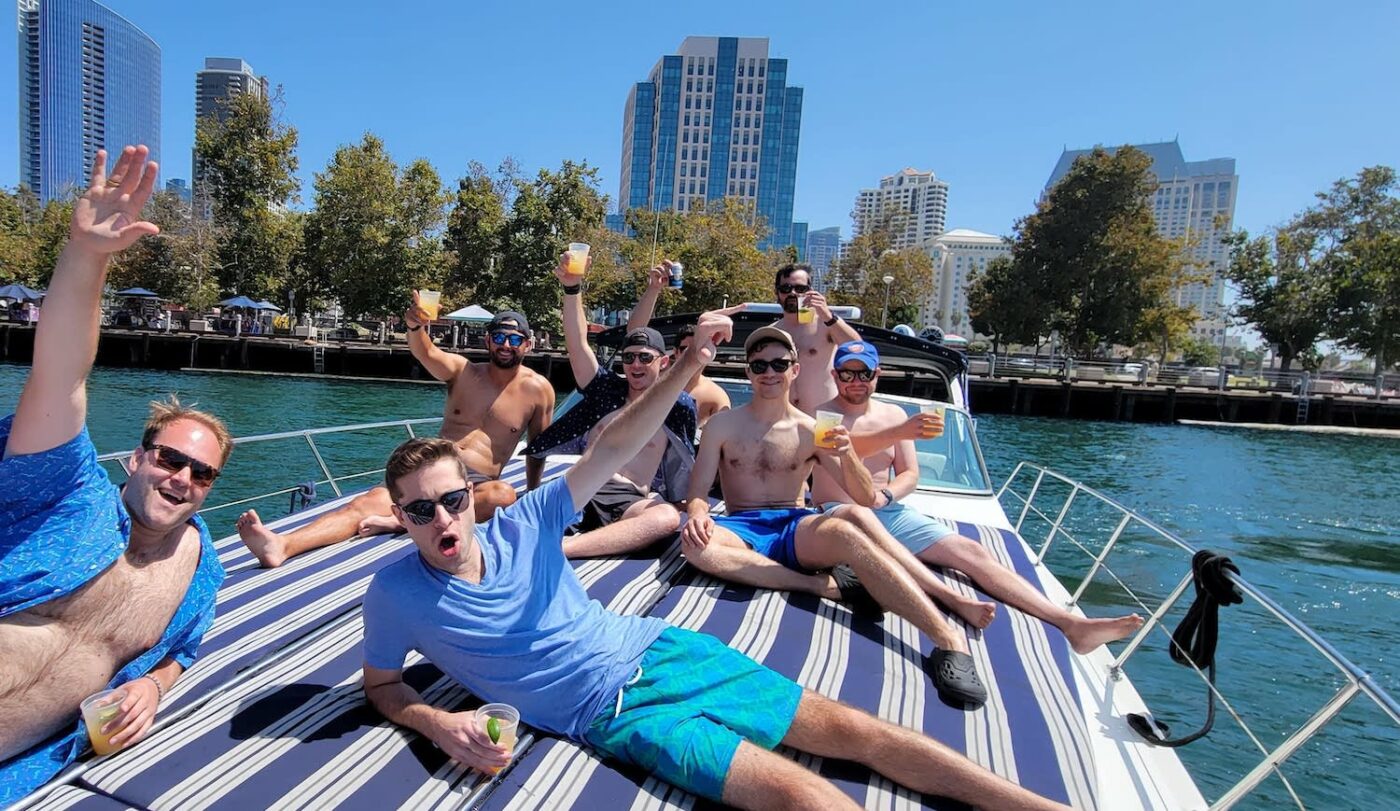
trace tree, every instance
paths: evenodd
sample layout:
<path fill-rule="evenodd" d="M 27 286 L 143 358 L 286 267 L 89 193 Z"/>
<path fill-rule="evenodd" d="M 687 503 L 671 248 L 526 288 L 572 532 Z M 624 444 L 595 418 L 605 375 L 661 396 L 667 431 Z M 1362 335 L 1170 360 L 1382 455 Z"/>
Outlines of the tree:
<path fill-rule="evenodd" d="M 300 240 L 297 218 L 286 216 L 287 207 L 297 199 L 297 131 L 280 120 L 281 89 L 271 98 L 239 93 L 225 100 L 221 116 L 207 115 L 197 121 L 195 152 L 201 175 L 196 191 L 195 212 L 202 216 L 207 205 L 219 230 L 216 271 L 221 288 L 257 298 L 270 298 L 281 291 Z"/>
<path fill-rule="evenodd" d="M 755 246 L 767 236 L 767 229 L 752 204 L 731 197 L 709 203 L 704 209 L 683 212 L 634 209 L 625 215 L 633 236 L 621 245 L 621 258 L 631 273 L 631 289 L 621 288 L 612 297 L 618 306 L 628 306 L 638 298 L 644 286 L 648 267 L 665 259 L 680 260 L 684 266 L 684 287 L 678 291 L 668 288 L 658 305 L 658 312 L 700 312 L 722 306 L 723 302 L 771 301 L 774 271 L 788 260 L 781 249 L 766 255 Z"/>
<path fill-rule="evenodd" d="M 24 186 L 12 192 L 0 192 L 0 283 L 19 283 L 38 288 L 46 288 L 59 254 L 67 240 L 72 204 L 71 199 L 54 199 L 41 206 L 36 196 Z"/>
<path fill-rule="evenodd" d="M 898 250 L 894 249 L 894 235 L 903 228 L 908 213 L 890 207 L 868 222 L 862 233 L 852 240 L 841 259 L 833 261 L 828 288 L 834 303 L 859 306 L 866 322 L 873 323 L 884 314 L 887 295 L 889 303 L 888 325 L 918 322 L 927 292 L 934 283 L 934 270 L 931 257 L 923 249 L 913 248 Z M 887 287 L 883 280 L 887 275 L 894 279 Z"/>
<path fill-rule="evenodd" d="M 1060 331 L 1067 347 L 1080 356 L 1088 356 L 1101 344 L 1133 344 L 1140 333 L 1145 311 L 1162 304 L 1164 292 L 1182 277 L 1182 246 L 1158 235 L 1149 199 L 1156 187 L 1148 156 L 1129 146 L 1110 153 L 1100 147 L 1076 159 L 1068 173 L 1053 187 L 1034 213 L 1018 221 L 1011 255 L 1015 273 L 1048 313 L 1049 326 Z"/>
<path fill-rule="evenodd" d="M 143 213 L 144 218 L 160 227 L 161 232 L 157 235 L 143 239 L 113 259 L 109 278 L 116 287 L 143 287 L 157 293 L 164 299 L 198 310 L 213 306 L 219 299 L 218 281 L 209 269 L 208 259 L 214 245 L 207 221 L 192 216 L 191 207 L 174 192 L 161 191 L 153 194 Z"/>
<path fill-rule="evenodd" d="M 1020 273 L 1010 257 L 1002 256 L 989 261 L 983 270 L 974 272 L 969 276 L 967 298 L 971 329 L 977 334 L 992 336 L 992 351 L 996 355 L 1002 343 L 1039 344 L 1040 336 L 1046 333 L 1049 312 L 1038 304 L 1033 288 L 1024 274 Z"/>
<path fill-rule="evenodd" d="M 382 318 L 403 311 L 416 287 L 440 286 L 447 271 L 441 233 L 447 197 L 437 172 L 423 159 L 400 170 L 377 137 L 367 132 L 358 144 L 340 147 L 315 179 L 315 208 L 307 218 L 306 272 L 309 280 L 326 279 L 347 314 Z"/>
<path fill-rule="evenodd" d="M 1219 347 L 1210 342 L 1194 337 L 1187 337 L 1181 341 L 1180 346 L 1182 354 L 1182 362 L 1188 366 L 1212 366 L 1220 363 L 1220 356 Z"/>
<path fill-rule="evenodd" d="M 1288 371 L 1294 359 L 1313 346 L 1322 335 L 1327 323 L 1331 296 L 1324 273 L 1317 265 L 1313 247 L 1316 238 L 1307 231 L 1292 227 L 1279 229 L 1270 237 L 1250 238 L 1246 231 L 1240 230 L 1228 237 L 1225 242 L 1230 248 L 1230 263 L 1225 275 L 1238 286 L 1240 300 L 1236 307 L 1237 314 L 1252 325 L 1267 342 L 1278 345 L 1282 371 Z"/>

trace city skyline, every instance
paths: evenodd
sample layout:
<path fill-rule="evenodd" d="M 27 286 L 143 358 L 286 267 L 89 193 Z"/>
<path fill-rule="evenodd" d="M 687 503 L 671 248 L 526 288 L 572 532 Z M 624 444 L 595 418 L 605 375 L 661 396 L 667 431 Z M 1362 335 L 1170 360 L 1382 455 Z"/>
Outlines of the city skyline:
<path fill-rule="evenodd" d="M 188 79 L 210 55 L 237 53 L 286 88 L 285 118 L 299 129 L 303 207 L 308 203 L 312 174 L 323 169 L 334 149 L 373 129 L 401 162 L 425 156 L 452 183 L 473 159 L 491 166 L 512 155 L 528 172 L 583 158 L 600 169 L 600 188 L 615 200 L 620 177 L 619 98 L 646 67 L 689 35 L 768 36 L 773 51 L 790 61 L 790 82 L 806 89 L 794 219 L 851 233 L 851 199 L 873 179 L 906 165 L 931 167 L 954 188 L 947 225 L 1003 234 L 1035 205 L 1048 166 L 1064 148 L 1173 140 L 1177 136 L 1197 155 L 1232 155 L 1249 181 L 1239 195 L 1235 224 L 1258 232 L 1312 202 L 1314 193 L 1370 164 L 1400 164 L 1400 148 L 1390 136 L 1400 119 L 1393 106 L 1367 102 L 1370 77 L 1395 74 L 1400 61 L 1384 43 L 1400 12 L 1384 2 L 1348 7 L 1323 16 L 1285 7 L 1257 17 L 1247 10 L 1187 2 L 1180 8 L 1065 12 L 1032 4 L 950 11 L 930 8 L 884 9 L 839 20 L 793 3 L 760 8 L 717 0 L 698 15 L 631 5 L 605 20 L 561 19 L 538 11 L 428 7 L 417 11 L 413 44 L 382 40 L 382 7 L 347 1 L 335 13 L 252 0 L 233 13 L 167 1 L 112 2 L 111 6 L 157 40 L 162 49 L 164 177 L 187 175 L 180 159 L 192 147 L 194 114 Z M 937 30 L 941 47 L 914 63 L 906 52 L 885 48 L 891 30 Z M 1189 54 L 1171 34 L 1180 16 L 1213 21 L 1195 32 Z M 357 83 L 340 81 L 347 44 L 355 48 Z M 19 180 L 16 161 L 1 164 L 0 183 L 12 186 Z M 17 121 L 16 81 L 0 109 Z M 0 139 L 0 148 L 18 155 L 17 126 Z M 269 36 L 269 19 L 283 32 L 311 31 L 314 37 Z M 1098 103 L 1076 86 L 1089 77 Z"/>

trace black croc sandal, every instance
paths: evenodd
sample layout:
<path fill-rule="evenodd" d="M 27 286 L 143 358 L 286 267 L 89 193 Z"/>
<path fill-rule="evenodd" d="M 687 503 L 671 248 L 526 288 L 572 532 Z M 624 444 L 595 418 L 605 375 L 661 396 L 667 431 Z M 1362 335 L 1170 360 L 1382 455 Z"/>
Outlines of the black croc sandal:
<path fill-rule="evenodd" d="M 932 679 L 939 693 L 946 698 L 960 702 L 970 709 L 980 708 L 987 702 L 988 694 L 976 671 L 973 659 L 969 654 L 951 650 L 937 649 L 930 658 L 929 667 Z"/>
<path fill-rule="evenodd" d="M 854 572 L 848 565 L 842 564 L 833 568 L 831 572 L 843 601 L 851 609 L 854 616 L 878 622 L 884 618 L 884 609 L 870 594 Z"/>

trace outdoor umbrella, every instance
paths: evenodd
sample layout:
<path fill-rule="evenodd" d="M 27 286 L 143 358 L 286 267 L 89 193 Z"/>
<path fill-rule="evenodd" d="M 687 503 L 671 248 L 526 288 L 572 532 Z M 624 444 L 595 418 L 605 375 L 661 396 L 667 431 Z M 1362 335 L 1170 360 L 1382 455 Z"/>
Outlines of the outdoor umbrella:
<path fill-rule="evenodd" d="M 115 294 L 117 297 L 144 298 L 160 299 L 159 295 L 153 292 L 143 288 L 130 288 L 125 290 L 119 291 Z"/>
<path fill-rule="evenodd" d="M 221 306 L 227 307 L 251 309 L 259 309 L 259 303 L 245 296 L 239 295 L 223 300 L 219 302 Z"/>
<path fill-rule="evenodd" d="M 18 283 L 0 286 L 0 299 L 9 299 L 19 301 L 36 301 L 42 298 L 44 293 Z"/>
<path fill-rule="evenodd" d="M 495 317 L 492 313 L 477 305 L 469 305 L 446 315 L 444 319 L 461 321 L 473 324 L 483 324 L 488 323 Z"/>
<path fill-rule="evenodd" d="M 254 307 L 259 310 L 263 310 L 275 312 L 282 312 L 281 308 L 266 301 L 259 301 L 254 304 Z"/>

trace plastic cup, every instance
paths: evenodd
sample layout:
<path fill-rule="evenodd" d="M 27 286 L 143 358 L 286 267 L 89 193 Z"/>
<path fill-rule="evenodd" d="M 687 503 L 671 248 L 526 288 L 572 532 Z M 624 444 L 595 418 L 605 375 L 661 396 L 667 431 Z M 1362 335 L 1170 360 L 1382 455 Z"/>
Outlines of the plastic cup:
<path fill-rule="evenodd" d="M 804 303 L 799 303 L 797 313 L 797 320 L 799 324 L 810 324 L 814 322 L 815 316 L 815 311 Z"/>
<path fill-rule="evenodd" d="M 435 320 L 439 317 L 440 307 L 441 292 L 432 290 L 418 290 L 419 298 L 419 303 L 422 308 L 427 314 L 429 320 Z"/>
<path fill-rule="evenodd" d="M 79 707 L 96 755 L 106 755 L 119 751 L 120 747 L 112 746 L 108 735 L 102 732 L 101 728 L 120 714 L 120 706 L 128 694 L 122 689 L 107 689 L 94 694 L 81 702 Z"/>
<path fill-rule="evenodd" d="M 568 247 L 568 259 L 566 271 L 571 275 L 580 276 L 585 275 L 590 249 L 590 245 L 583 243 L 570 243 Z"/>
<path fill-rule="evenodd" d="M 517 709 L 510 705 L 502 703 L 490 703 L 482 706 L 476 710 L 475 717 L 477 722 L 485 730 L 490 719 L 495 718 L 499 726 L 499 737 L 496 744 L 512 752 L 516 743 L 519 720 L 519 713 Z M 501 769 L 495 769 L 492 773 L 498 773 Z"/>
<path fill-rule="evenodd" d="M 946 409 L 946 405 L 939 403 L 927 403 L 920 406 L 921 413 L 937 415 L 941 420 L 945 419 Z M 943 427 L 939 427 L 931 432 L 923 432 L 923 438 L 928 439 L 936 438 L 942 436 L 943 432 Z"/>
<path fill-rule="evenodd" d="M 832 448 L 836 445 L 829 435 L 834 429 L 842 424 L 842 414 L 838 412 L 818 410 L 815 415 L 816 423 L 814 430 L 816 446 L 824 448 Z"/>

